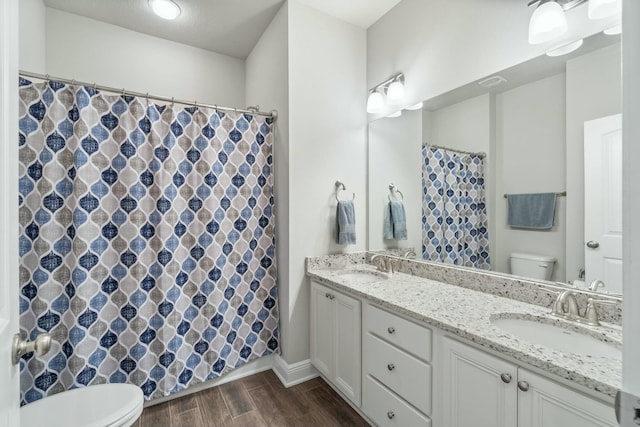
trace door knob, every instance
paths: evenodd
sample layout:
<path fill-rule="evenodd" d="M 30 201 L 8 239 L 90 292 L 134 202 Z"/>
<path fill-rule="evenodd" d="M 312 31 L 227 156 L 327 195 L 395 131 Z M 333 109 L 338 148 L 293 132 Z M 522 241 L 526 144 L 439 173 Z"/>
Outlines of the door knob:
<path fill-rule="evenodd" d="M 512 377 L 511 375 L 507 373 L 503 373 L 502 375 L 501 373 L 501 379 L 503 382 L 508 384 L 509 383 L 512 381 Z"/>
<path fill-rule="evenodd" d="M 12 362 L 14 365 L 19 363 L 20 357 L 27 353 L 34 352 L 40 356 L 45 355 L 49 351 L 51 344 L 51 336 L 47 333 L 40 334 L 34 341 L 21 340 L 19 333 L 14 335 L 12 346 Z"/>
<path fill-rule="evenodd" d="M 600 246 L 599 242 L 595 241 L 590 241 L 586 243 L 586 246 L 592 249 L 595 249 L 599 247 Z"/>
<path fill-rule="evenodd" d="M 529 383 L 525 381 L 518 381 L 517 386 L 518 384 L 518 387 L 521 391 L 526 392 L 529 390 Z"/>

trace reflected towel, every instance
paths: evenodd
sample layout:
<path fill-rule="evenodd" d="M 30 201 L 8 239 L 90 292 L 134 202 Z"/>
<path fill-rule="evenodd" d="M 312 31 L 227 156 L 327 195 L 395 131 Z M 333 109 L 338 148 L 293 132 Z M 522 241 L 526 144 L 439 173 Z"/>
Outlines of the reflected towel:
<path fill-rule="evenodd" d="M 337 205 L 336 220 L 336 240 L 338 244 L 343 245 L 356 244 L 355 221 L 355 208 L 353 200 L 348 200 L 346 201 L 339 201 Z"/>
<path fill-rule="evenodd" d="M 508 223 L 511 227 L 535 229 L 552 229 L 554 221 L 556 202 L 556 193 L 535 193 L 533 194 L 522 194 L 508 195 Z"/>
<path fill-rule="evenodd" d="M 406 212 L 403 203 L 400 201 L 389 201 L 385 214 L 384 223 L 384 229 L 383 231 L 385 239 L 408 240 L 407 239 Z"/>

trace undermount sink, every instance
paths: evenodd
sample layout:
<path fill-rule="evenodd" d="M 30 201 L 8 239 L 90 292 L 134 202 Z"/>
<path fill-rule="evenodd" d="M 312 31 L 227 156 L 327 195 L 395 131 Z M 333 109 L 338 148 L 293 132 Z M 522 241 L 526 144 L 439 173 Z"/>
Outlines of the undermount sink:
<path fill-rule="evenodd" d="M 342 278 L 351 282 L 358 283 L 367 283 L 385 280 L 389 278 L 387 274 L 381 272 L 370 270 L 361 270 L 352 269 L 348 270 L 344 270 L 337 275 Z"/>
<path fill-rule="evenodd" d="M 621 353 L 620 346 L 613 343 L 602 341 L 593 336 L 589 335 L 587 330 L 581 331 L 580 326 L 560 323 L 553 320 L 541 317 L 523 318 L 510 317 L 504 314 L 491 318 L 491 324 L 523 340 L 536 344 L 552 348 L 558 351 L 586 355 L 592 357 L 601 357 L 621 360 Z"/>

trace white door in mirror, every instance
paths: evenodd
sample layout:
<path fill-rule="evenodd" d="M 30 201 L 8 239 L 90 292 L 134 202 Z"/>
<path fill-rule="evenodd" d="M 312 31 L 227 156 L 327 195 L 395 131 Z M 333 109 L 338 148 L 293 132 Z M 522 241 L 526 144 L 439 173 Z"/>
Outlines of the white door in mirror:
<path fill-rule="evenodd" d="M 622 293 L 622 118 L 620 114 L 585 122 L 584 127 L 585 189 L 585 265 L 586 275 L 585 279 L 587 286 L 595 280 L 602 280 L 605 284 L 604 290 L 613 293 Z"/>

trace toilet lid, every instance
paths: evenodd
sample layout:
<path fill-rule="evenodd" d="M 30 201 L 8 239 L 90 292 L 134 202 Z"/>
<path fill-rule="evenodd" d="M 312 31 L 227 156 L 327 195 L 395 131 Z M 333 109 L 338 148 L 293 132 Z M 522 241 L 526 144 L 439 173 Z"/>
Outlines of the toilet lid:
<path fill-rule="evenodd" d="M 20 413 L 22 427 L 58 427 L 74 427 L 79 426 L 94 427 L 118 426 L 127 421 L 133 422 L 141 413 L 144 401 L 141 389 L 129 384 L 101 384 L 67 391 L 47 397 L 22 407 Z"/>

